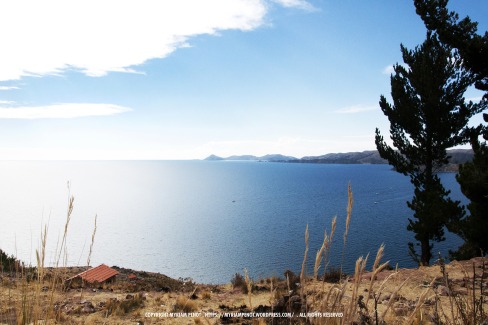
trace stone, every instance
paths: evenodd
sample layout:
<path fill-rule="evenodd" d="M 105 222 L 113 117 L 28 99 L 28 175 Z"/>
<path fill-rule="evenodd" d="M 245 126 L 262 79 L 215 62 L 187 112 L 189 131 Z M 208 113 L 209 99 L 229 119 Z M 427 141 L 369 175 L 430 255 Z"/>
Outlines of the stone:
<path fill-rule="evenodd" d="M 82 313 L 92 313 L 96 312 L 95 307 L 94 309 L 93 305 L 85 305 L 81 310 Z"/>
<path fill-rule="evenodd" d="M 383 302 L 388 300 L 388 302 L 391 298 L 391 294 L 386 294 L 381 296 L 380 297 L 380 301 L 382 301 Z"/>
<path fill-rule="evenodd" d="M 396 316 L 407 316 L 409 312 L 409 306 L 403 303 L 395 303 L 394 307 L 393 305 L 393 310 Z"/>
<path fill-rule="evenodd" d="M 448 296 L 449 294 L 449 289 L 447 287 L 440 285 L 436 288 L 436 293 L 441 296 Z"/>

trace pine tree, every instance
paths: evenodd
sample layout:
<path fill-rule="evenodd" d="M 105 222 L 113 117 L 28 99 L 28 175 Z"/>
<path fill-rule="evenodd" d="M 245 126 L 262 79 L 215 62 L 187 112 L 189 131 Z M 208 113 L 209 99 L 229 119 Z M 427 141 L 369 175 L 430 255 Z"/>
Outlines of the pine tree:
<path fill-rule="evenodd" d="M 450 252 L 451 258 L 459 260 L 468 259 L 477 256 L 485 256 L 488 252 L 488 154 L 488 147 L 485 142 L 481 144 L 478 140 L 478 135 L 475 131 L 471 140 L 474 153 L 473 161 L 464 164 L 460 166 L 459 174 L 455 176 L 460 185 L 462 193 L 470 200 L 468 207 L 470 214 L 451 226 L 449 230 L 454 232 L 464 239 L 464 243 L 454 252 Z M 485 121 L 488 122 L 488 116 L 485 115 Z"/>
<path fill-rule="evenodd" d="M 468 16 L 460 20 L 458 13 L 447 10 L 448 0 L 414 0 L 416 10 L 429 30 L 434 31 L 439 35 L 439 39 L 444 43 L 458 50 L 464 62 L 464 64 L 475 77 L 475 84 L 476 88 L 486 92 L 484 97 L 488 99 L 488 31 L 482 36 L 477 33 L 477 22 L 473 22 Z"/>
<path fill-rule="evenodd" d="M 375 142 L 381 156 L 389 161 L 398 172 L 408 175 L 415 189 L 413 199 L 406 204 L 414 211 L 413 218 L 409 218 L 408 230 L 413 231 L 420 247 L 420 257 L 417 253 L 413 243 L 409 243 L 410 254 L 422 265 L 428 265 L 432 256 L 432 242 L 444 240 L 444 227 L 459 221 L 465 214 L 460 202 L 449 199 L 449 191 L 445 190 L 436 174 L 442 166 L 448 163 L 447 149 L 467 142 L 468 138 L 464 129 L 471 117 L 480 112 L 479 104 L 466 103 L 463 96 L 468 86 L 473 82 L 472 75 L 463 68 L 462 61 L 456 51 L 439 41 L 436 34 L 427 33 L 426 41 L 412 51 L 401 45 L 402 57 L 406 66 L 396 64 L 391 79 L 391 93 L 393 104 L 388 103 L 385 97 L 381 96 L 379 105 L 390 122 L 390 136 L 396 150 L 388 145 L 377 128 Z"/>
<path fill-rule="evenodd" d="M 488 152 L 486 142 L 481 143 L 479 139 L 482 134 L 484 139 L 488 141 L 488 125 L 475 127 L 467 129 L 471 137 L 470 141 L 475 155 L 473 161 L 460 166 L 460 172 L 456 178 L 461 186 L 462 193 L 472 202 L 467 206 L 471 214 L 457 223 L 452 225 L 449 230 L 455 232 L 466 241 L 456 252 L 451 252 L 451 257 L 458 259 L 464 259 L 488 253 L 488 240 L 486 236 L 488 229 Z M 477 22 L 473 22 L 469 17 L 460 19 L 458 14 L 447 9 L 448 0 L 414 0 L 416 9 L 428 29 L 437 33 L 441 41 L 456 49 L 459 53 L 464 65 L 472 75 L 475 87 L 485 93 L 479 105 L 486 108 L 488 104 L 488 32 L 485 31 L 484 35 L 477 34 Z M 484 120 L 488 123 L 488 114 L 484 114 Z"/>

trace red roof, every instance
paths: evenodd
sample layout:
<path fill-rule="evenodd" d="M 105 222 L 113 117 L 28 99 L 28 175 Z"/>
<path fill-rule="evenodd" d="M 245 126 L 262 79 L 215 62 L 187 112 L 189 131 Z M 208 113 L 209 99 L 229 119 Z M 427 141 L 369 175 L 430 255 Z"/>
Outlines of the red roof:
<path fill-rule="evenodd" d="M 118 274 L 120 273 L 104 264 L 102 264 L 98 266 L 89 270 L 83 272 L 75 276 L 75 277 L 79 277 L 83 279 L 85 281 L 89 283 L 92 283 L 97 282 L 101 283 L 105 281 Z"/>

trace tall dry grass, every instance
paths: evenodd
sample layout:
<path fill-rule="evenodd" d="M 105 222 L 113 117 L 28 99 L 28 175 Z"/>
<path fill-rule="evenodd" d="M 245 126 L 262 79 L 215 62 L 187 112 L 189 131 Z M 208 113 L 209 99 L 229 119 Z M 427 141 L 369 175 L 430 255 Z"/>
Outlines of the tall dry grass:
<path fill-rule="evenodd" d="M 353 204 L 354 202 L 352 189 L 350 183 L 348 183 L 348 202 L 346 210 L 347 211 L 346 218 L 345 230 L 343 236 L 343 244 L 341 261 L 340 274 L 342 278 L 343 265 L 344 263 L 344 258 L 345 250 L 347 242 L 347 238 L 349 230 L 352 212 Z"/>
<path fill-rule="evenodd" d="M 486 271 L 484 261 L 478 277 L 473 263 L 472 279 L 466 270 L 464 279 L 471 279 L 471 284 L 466 284 L 469 295 L 460 295 L 453 290 L 442 258 L 440 259 L 441 279 L 448 292 L 447 297 L 448 308 L 443 309 L 439 295 L 434 289 L 438 284 L 439 278 L 433 275 L 425 285 L 423 290 L 406 310 L 406 314 L 398 314 L 399 308 L 394 306 L 402 304 L 404 291 L 411 292 L 412 288 L 405 289 L 412 280 L 410 276 L 397 283 L 390 282 L 399 276 L 398 267 L 381 281 L 377 281 L 377 276 L 388 267 L 389 262 L 382 262 L 385 249 L 384 243 L 379 247 L 371 269 L 365 277 L 368 256 L 359 257 L 356 262 L 353 276 L 342 277 L 342 267 L 354 200 L 350 183 L 348 189 L 348 201 L 341 261 L 341 275 L 339 283 L 326 285 L 325 280 L 319 283 L 319 270 L 323 262 L 325 271 L 328 263 L 326 257 L 330 247 L 335 229 L 334 219 L 330 237 L 325 230 L 324 240 L 315 257 L 314 274 L 313 279 L 301 280 L 307 286 L 303 288 L 306 310 L 328 313 L 338 312 L 343 314 L 341 318 L 309 318 L 302 322 L 312 324 L 429 324 L 444 324 L 448 325 L 461 324 L 471 325 L 480 324 L 488 324 L 488 318 L 486 311 Z M 380 299 L 389 283 L 388 300 L 384 300 L 380 310 L 379 305 Z M 433 315 L 431 305 L 432 296 L 435 301 L 435 310 Z M 308 251 L 308 241 L 306 241 L 305 255 Z M 302 274 L 304 269 L 302 263 Z"/>
<path fill-rule="evenodd" d="M 337 216 L 332 219 L 330 234 L 324 229 L 324 239 L 315 256 L 313 267 L 313 277 L 307 277 L 306 268 L 309 248 L 309 225 L 305 230 L 305 249 L 299 280 L 300 286 L 299 294 L 295 287 L 295 274 L 293 283 L 287 272 L 287 293 L 280 293 L 272 278 L 270 285 L 270 299 L 271 309 L 280 298 L 279 294 L 299 295 L 303 312 L 341 313 L 343 317 L 304 318 L 290 319 L 288 323 L 293 324 L 301 323 L 314 324 L 385 324 L 389 322 L 397 324 L 415 324 L 426 323 L 423 308 L 430 295 L 435 296 L 436 312 L 433 323 L 438 324 L 488 324 L 488 319 L 484 307 L 485 291 L 484 285 L 486 273 L 484 263 L 481 276 L 476 277 L 476 271 L 473 265 L 473 275 L 472 284 L 467 288 L 471 294 L 467 297 L 456 295 L 451 288 L 451 284 L 442 259 L 440 263 L 443 281 L 448 290 L 449 308 L 443 309 L 437 294 L 433 289 L 439 279 L 435 277 L 429 280 L 423 291 L 419 294 L 414 306 L 407 315 L 395 316 L 394 306 L 411 279 L 397 280 L 398 270 L 392 273 L 381 281 L 377 281 L 377 276 L 388 266 L 388 262 L 382 262 L 385 249 L 383 243 L 379 248 L 367 279 L 365 275 L 368 257 L 359 257 L 356 261 L 353 275 L 343 277 L 342 266 L 354 201 L 351 187 L 348 183 L 348 204 L 346 210 L 346 219 L 341 260 L 341 269 L 338 283 L 326 283 L 326 275 L 329 263 L 328 259 L 336 229 Z M 55 267 L 48 275 L 46 271 L 46 248 L 49 230 L 47 225 L 41 230 L 40 243 L 36 253 L 37 266 L 33 272 L 29 268 L 18 265 L 18 278 L 22 279 L 20 295 L 16 296 L 8 291 L 6 297 L 0 296 L 0 315 L 1 315 L 6 306 L 14 306 L 16 324 L 44 324 L 44 320 L 49 320 L 54 323 L 65 323 L 66 319 L 55 307 L 55 300 L 60 298 L 62 283 L 64 272 L 60 266 L 67 266 L 67 236 L 74 205 L 74 197 L 69 195 L 64 231 L 55 253 Z M 197 304 L 186 297 L 178 296 L 175 303 L 175 310 L 190 311 L 197 311 Z M 249 307 L 253 311 L 253 282 L 245 268 L 243 281 L 245 286 Z M 119 314 L 124 315 L 130 310 L 141 308 L 142 304 L 130 302 L 114 303 L 114 310 L 120 310 Z M 379 308 L 378 303 L 387 286 L 392 280 L 397 281 L 389 299 Z M 97 229 L 97 217 L 96 215 L 87 261 L 89 268 Z M 35 273 L 33 280 L 29 280 L 29 273 Z M 7 322 L 0 316 L 0 322 Z M 81 290 L 80 300 L 83 294 Z"/>
<path fill-rule="evenodd" d="M 384 243 L 378 248 L 367 282 L 364 278 L 368 257 L 361 256 L 356 261 L 353 276 L 344 277 L 342 270 L 344 255 L 352 214 L 354 200 L 351 185 L 348 183 L 348 203 L 346 209 L 346 217 L 341 260 L 340 279 L 338 283 L 329 285 L 325 282 L 328 262 L 327 255 L 330 250 L 334 233 L 336 229 L 336 218 L 333 219 L 330 236 L 324 231 L 324 240 L 315 257 L 313 278 L 307 280 L 305 273 L 305 263 L 309 249 L 308 238 L 308 224 L 305 233 L 305 253 L 300 280 L 302 286 L 301 291 L 302 301 L 305 307 L 303 311 L 312 311 L 326 313 L 340 313 L 343 317 L 335 318 L 307 318 L 304 322 L 312 324 L 385 324 L 385 320 L 400 292 L 407 282 L 408 278 L 396 287 L 382 313 L 378 312 L 378 302 L 387 283 L 396 276 L 397 272 L 391 274 L 378 284 L 377 275 L 390 264 L 381 261 L 384 255 Z M 428 292 L 431 292 L 434 279 L 419 298 L 412 313 L 402 320 L 408 323 L 413 323 L 426 298 Z M 323 281 L 319 281 L 319 270 L 323 264 L 324 270 L 324 276 Z M 366 296 L 362 296 L 364 291 Z"/>
<path fill-rule="evenodd" d="M 66 278 L 66 272 L 68 260 L 68 251 L 67 247 L 68 231 L 74 208 L 74 197 L 70 192 L 70 185 L 68 182 L 68 199 L 65 222 L 61 239 L 57 244 L 54 253 L 53 267 L 46 267 L 48 232 L 49 228 L 47 224 L 41 229 L 39 248 L 35 250 L 36 263 L 36 267 L 26 266 L 22 263 L 16 271 L 15 278 L 19 280 L 9 285 L 14 286 L 20 285 L 21 289 L 16 291 L 7 290 L 8 294 L 8 299 L 4 299 L 0 296 L 0 315 L 2 311 L 14 311 L 14 313 L 4 313 L 6 320 L 0 316 L 0 324 L 4 322 L 9 323 L 13 322 L 20 325 L 29 324 L 44 324 L 47 322 L 63 323 L 64 319 L 60 312 L 56 310 L 55 304 L 57 300 L 62 299 L 63 286 L 63 282 Z M 93 248 L 96 230 L 96 216 L 95 219 L 95 225 L 91 240 L 90 249 L 87 260 L 89 264 Z M 4 285 L 3 281 L 0 285 Z"/>

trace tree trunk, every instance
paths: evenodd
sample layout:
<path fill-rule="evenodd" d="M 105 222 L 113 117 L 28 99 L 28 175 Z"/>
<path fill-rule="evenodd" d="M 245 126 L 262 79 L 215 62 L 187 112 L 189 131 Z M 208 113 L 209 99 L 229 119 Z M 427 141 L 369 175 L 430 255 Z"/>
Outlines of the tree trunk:
<path fill-rule="evenodd" d="M 431 253 L 430 244 L 428 238 L 426 238 L 421 240 L 421 265 L 424 266 L 428 266 L 430 265 Z"/>

